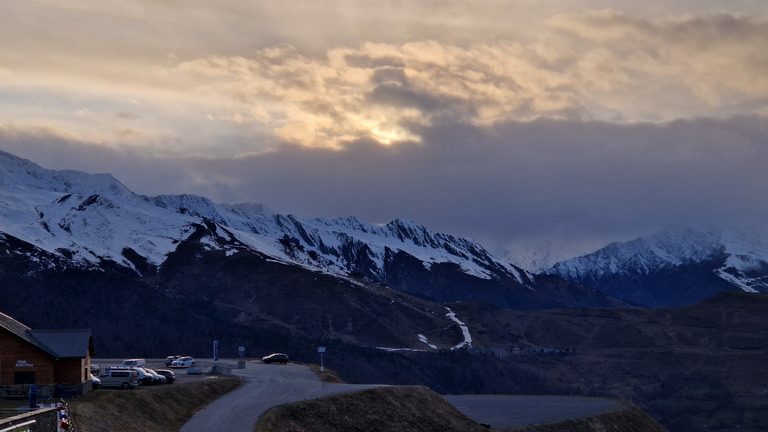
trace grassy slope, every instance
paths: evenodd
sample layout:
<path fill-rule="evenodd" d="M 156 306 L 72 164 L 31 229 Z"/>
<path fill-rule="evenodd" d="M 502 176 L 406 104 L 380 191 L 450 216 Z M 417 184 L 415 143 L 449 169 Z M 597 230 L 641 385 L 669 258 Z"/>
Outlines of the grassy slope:
<path fill-rule="evenodd" d="M 236 377 L 215 377 L 197 382 L 141 388 L 134 390 L 122 390 L 102 389 L 68 401 L 73 423 L 78 432 L 132 432 L 136 431 L 149 432 L 159 432 L 178 431 L 185 422 L 196 412 L 211 402 L 239 385 L 240 379 Z"/>
<path fill-rule="evenodd" d="M 479 432 L 488 430 L 467 417 L 434 392 L 422 386 L 397 386 L 372 389 L 288 404 L 276 407 L 266 412 L 259 420 L 254 432 L 312 432 L 351 431 L 382 432 L 387 431 L 410 432 Z"/>

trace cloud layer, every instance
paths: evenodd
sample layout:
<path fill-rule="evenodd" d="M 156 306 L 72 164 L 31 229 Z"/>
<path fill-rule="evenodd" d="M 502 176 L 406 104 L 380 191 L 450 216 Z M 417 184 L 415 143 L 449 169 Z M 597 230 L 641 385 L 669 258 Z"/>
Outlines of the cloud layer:
<path fill-rule="evenodd" d="M 49 167 L 111 172 L 140 194 L 196 193 L 227 202 L 252 201 L 304 216 L 356 216 L 375 223 L 406 216 L 439 230 L 475 237 L 500 251 L 529 242 L 570 243 L 575 250 L 650 232 L 664 224 L 759 218 L 766 213 L 768 121 L 768 7 L 748 1 L 645 2 L 631 5 L 604 0 L 520 2 L 487 1 L 482 8 L 463 0 L 409 2 L 292 2 L 290 7 L 273 2 L 129 1 L 114 5 L 96 1 L 60 2 L 36 0 L 9 5 L 0 41 L 0 147 Z"/>

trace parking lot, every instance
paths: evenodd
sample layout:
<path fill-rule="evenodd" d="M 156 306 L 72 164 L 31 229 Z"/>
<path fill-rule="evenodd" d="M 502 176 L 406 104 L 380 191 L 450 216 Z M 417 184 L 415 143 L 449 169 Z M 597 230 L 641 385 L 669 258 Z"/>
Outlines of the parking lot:
<path fill-rule="evenodd" d="M 154 370 L 163 369 L 167 369 L 173 371 L 176 376 L 176 383 L 180 383 L 203 380 L 202 379 L 209 379 L 211 370 L 213 369 L 214 363 L 212 359 L 195 359 L 195 366 L 191 368 L 174 368 L 166 366 L 165 362 L 165 358 L 146 358 L 146 367 Z M 102 373 L 108 367 L 120 366 L 124 359 L 120 358 L 104 359 L 98 358 L 91 359 L 91 364 L 99 366 Z M 219 365 L 235 368 L 237 364 L 237 359 L 223 359 L 218 362 Z M 187 373 L 199 371 L 203 373 Z M 250 359 L 245 360 L 250 361 Z"/>

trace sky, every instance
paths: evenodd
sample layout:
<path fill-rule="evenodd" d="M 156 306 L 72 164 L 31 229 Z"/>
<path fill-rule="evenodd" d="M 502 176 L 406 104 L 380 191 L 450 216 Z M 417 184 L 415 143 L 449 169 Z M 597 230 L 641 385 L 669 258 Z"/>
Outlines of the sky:
<path fill-rule="evenodd" d="M 259 202 L 279 213 L 308 218 L 353 216 L 374 224 L 405 217 L 434 231 L 472 238 L 499 256 L 508 255 L 523 265 L 533 252 L 551 250 L 550 261 L 588 253 L 614 241 L 627 241 L 671 225 L 767 223 L 768 203 L 768 2 L 761 0 L 648 0 L 641 2 L 597 0 L 436 0 L 212 1 L 190 0 L 0 0 L 0 148 L 49 168 L 111 173 L 136 193 L 147 195 L 190 193 L 221 203 Z"/>

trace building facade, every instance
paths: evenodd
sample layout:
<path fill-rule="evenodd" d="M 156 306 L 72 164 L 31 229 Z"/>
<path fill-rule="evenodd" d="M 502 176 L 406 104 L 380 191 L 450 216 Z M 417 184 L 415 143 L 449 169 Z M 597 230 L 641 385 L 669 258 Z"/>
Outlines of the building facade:
<path fill-rule="evenodd" d="M 91 390 L 91 381 L 90 372 L 91 358 L 94 353 L 91 330 L 33 330 L 7 315 L 0 313 L 0 397 L 28 397 L 30 389 L 35 388 L 41 400 L 58 395 L 84 394 Z"/>

